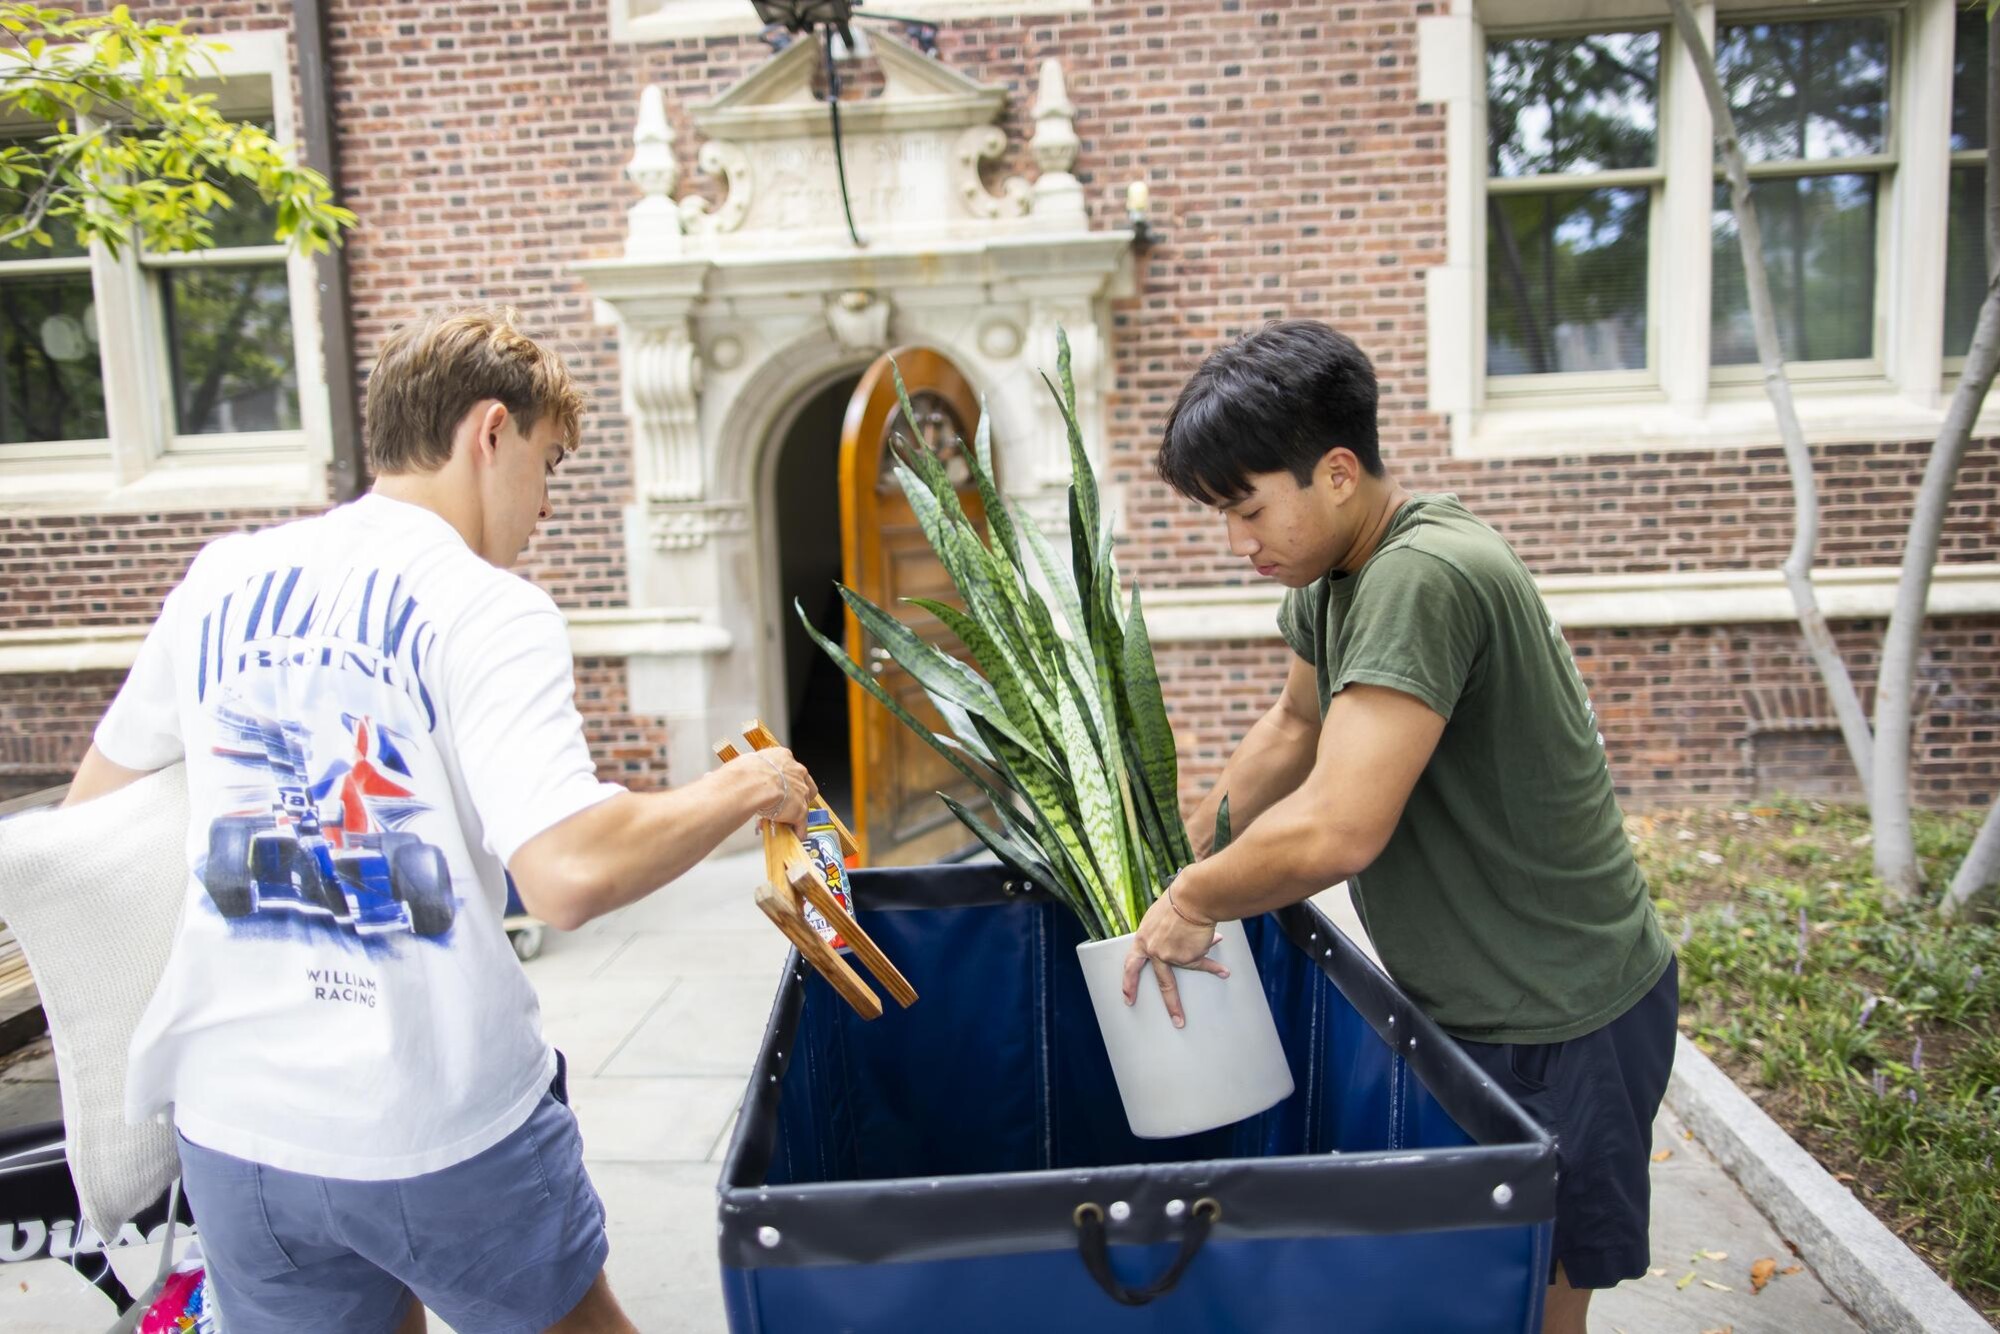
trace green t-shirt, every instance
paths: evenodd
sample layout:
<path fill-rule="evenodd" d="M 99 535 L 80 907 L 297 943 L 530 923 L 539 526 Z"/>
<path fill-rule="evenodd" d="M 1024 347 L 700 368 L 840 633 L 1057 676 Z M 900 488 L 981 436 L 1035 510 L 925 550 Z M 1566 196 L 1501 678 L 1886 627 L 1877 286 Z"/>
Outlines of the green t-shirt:
<path fill-rule="evenodd" d="M 1482 1042 L 1555 1042 L 1586 1033 L 1615 1019 L 1655 984 L 1672 956 L 1626 837 L 1595 714 L 1566 643 L 1528 571 L 1504 540 L 1450 496 L 1417 495 L 1398 510 L 1378 550 L 1352 576 L 1337 572 L 1287 595 L 1278 623 L 1288 644 L 1316 667 L 1322 716 L 1335 692 L 1356 683 L 1388 687 L 1416 697 L 1448 721 L 1384 851 L 1352 884 L 1357 909 L 1390 974 L 1444 1029 Z"/>

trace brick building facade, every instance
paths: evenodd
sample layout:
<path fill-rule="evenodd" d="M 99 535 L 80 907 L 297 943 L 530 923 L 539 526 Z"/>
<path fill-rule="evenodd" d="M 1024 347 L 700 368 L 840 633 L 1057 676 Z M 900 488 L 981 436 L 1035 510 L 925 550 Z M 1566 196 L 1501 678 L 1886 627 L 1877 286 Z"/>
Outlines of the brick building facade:
<path fill-rule="evenodd" d="M 1189 793 L 1198 792 L 1283 677 L 1273 598 L 1225 548 L 1222 526 L 1169 493 L 1150 472 L 1160 422 L 1186 374 L 1216 344 L 1273 316 L 1321 317 L 1350 332 L 1374 355 L 1381 380 L 1384 457 L 1412 489 L 1454 491 L 1509 538 L 1544 584 L 1594 694 L 1619 787 L 1635 804 L 1743 800 L 1782 790 L 1841 791 L 1845 780 L 1836 732 L 1774 573 L 1790 540 L 1790 488 L 1766 408 L 1740 385 L 1689 372 L 1689 339 L 1707 336 L 1656 272 L 1647 323 L 1664 331 L 1645 386 L 1523 395 L 1480 364 L 1484 227 L 1487 157 L 1475 75 L 1491 43 L 1607 9 L 1552 0 L 1146 3 L 1071 0 L 1055 15 L 996 0 L 933 0 L 941 65 L 982 86 L 1004 88 L 1006 151 L 985 178 L 1037 177 L 1034 111 L 1043 60 L 1061 60 L 1079 143 L 1073 169 L 1095 230 L 1123 227 L 1128 183 L 1148 183 L 1154 236 L 1103 300 L 1101 459 L 1120 502 L 1123 569 L 1146 587 Z M 646 508 L 630 395 L 630 329 L 604 319 L 603 281 L 576 267 L 627 252 L 636 187 L 626 174 L 643 89 L 660 88 L 683 194 L 722 201 L 723 185 L 698 171 L 695 110 L 735 88 L 773 55 L 735 8 L 706 0 L 333 3 L 328 33 L 341 191 L 362 220 L 347 249 L 359 365 L 397 321 L 438 302 L 507 301 L 564 349 L 594 400 L 583 450 L 563 471 L 528 569 L 576 619 L 580 697 L 606 774 L 643 787 L 688 778 L 675 719 L 656 703 L 678 678 L 641 609 L 670 601 L 635 577 L 635 516 Z M 205 539 L 324 507 L 326 450 L 304 391 L 296 460 L 276 453 L 231 485 L 228 458 L 169 450 L 122 473 L 0 449 L 0 788 L 26 790 L 66 776 L 161 598 Z M 1942 261 L 1924 269 L 1919 178 L 1963 165 L 1941 141 L 1937 83 L 1914 62 L 1954 50 L 1950 0 L 1882 6 L 1895 30 L 1898 156 L 1876 201 L 1880 277 L 1873 366 L 1806 400 L 1825 514 L 1819 553 L 1842 640 L 1865 687 L 1919 475 L 1954 363 L 1899 350 L 1935 335 L 1941 292 L 1917 301 L 1903 287 L 1945 282 Z M 2000 444 L 1990 423 L 1969 456 L 1952 504 L 1924 653 L 1916 777 L 1925 802 L 1990 802 L 2000 779 Z M 290 34 L 289 6 L 245 2 L 133 7 L 223 39 L 257 31 Z M 1675 218 L 1710 219 L 1669 163 L 1652 186 L 1656 250 L 1688 244 Z M 1664 4 L 1620 7 L 1623 26 L 1660 28 Z M 304 334 L 299 379 L 317 374 Z M 1685 104 L 1655 118 L 1685 125 Z"/>

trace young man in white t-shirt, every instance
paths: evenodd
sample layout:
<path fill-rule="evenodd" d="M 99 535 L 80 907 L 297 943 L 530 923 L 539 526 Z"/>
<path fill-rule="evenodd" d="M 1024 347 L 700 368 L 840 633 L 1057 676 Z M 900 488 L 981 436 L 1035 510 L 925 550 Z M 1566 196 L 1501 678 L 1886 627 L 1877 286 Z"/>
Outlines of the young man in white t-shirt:
<path fill-rule="evenodd" d="M 501 926 L 510 875 L 530 913 L 570 929 L 669 883 L 756 816 L 802 826 L 813 783 L 786 751 L 755 752 L 673 790 L 639 795 L 597 780 L 576 707 L 565 621 L 549 595 L 508 571 L 549 509 L 547 480 L 577 441 L 583 401 L 560 358 L 521 333 L 507 310 L 441 313 L 399 330 L 384 344 L 366 391 L 373 493 L 318 517 L 209 543 L 171 594 L 85 758 L 67 799 L 75 804 L 185 758 L 192 811 L 186 907 L 168 966 L 130 1049 L 127 1116 L 172 1118 L 181 1137 L 183 1177 L 230 1334 L 422 1329 L 424 1303 L 462 1332 L 631 1330 L 602 1277 L 606 1234 L 555 1054 L 541 1034 L 537 1001 Z"/>

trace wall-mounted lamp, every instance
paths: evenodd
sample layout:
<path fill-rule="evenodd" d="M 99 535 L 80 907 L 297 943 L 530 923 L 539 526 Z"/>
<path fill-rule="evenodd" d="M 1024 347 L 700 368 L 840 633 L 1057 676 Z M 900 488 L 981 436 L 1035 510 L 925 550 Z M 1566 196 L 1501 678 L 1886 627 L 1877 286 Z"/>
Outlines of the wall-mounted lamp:
<path fill-rule="evenodd" d="M 1150 192 L 1147 183 L 1141 180 L 1130 183 L 1126 193 L 1126 212 L 1128 224 L 1132 229 L 1134 246 L 1138 248 L 1150 247 L 1160 239 L 1160 233 L 1149 224 Z"/>

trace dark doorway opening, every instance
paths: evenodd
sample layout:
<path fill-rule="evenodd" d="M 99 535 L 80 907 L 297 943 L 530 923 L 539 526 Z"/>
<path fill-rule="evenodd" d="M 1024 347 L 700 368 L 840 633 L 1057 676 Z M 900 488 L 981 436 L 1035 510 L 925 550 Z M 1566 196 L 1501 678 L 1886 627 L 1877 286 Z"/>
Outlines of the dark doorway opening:
<path fill-rule="evenodd" d="M 839 456 L 843 421 L 859 374 L 837 380 L 808 399 L 779 443 L 773 487 L 783 631 L 785 696 L 791 721 L 787 741 L 839 813 L 852 815 L 852 783 L 847 678 L 805 634 L 793 605 L 802 606 L 820 633 L 841 644 L 844 634 L 843 605 L 835 588 L 842 574 Z"/>

